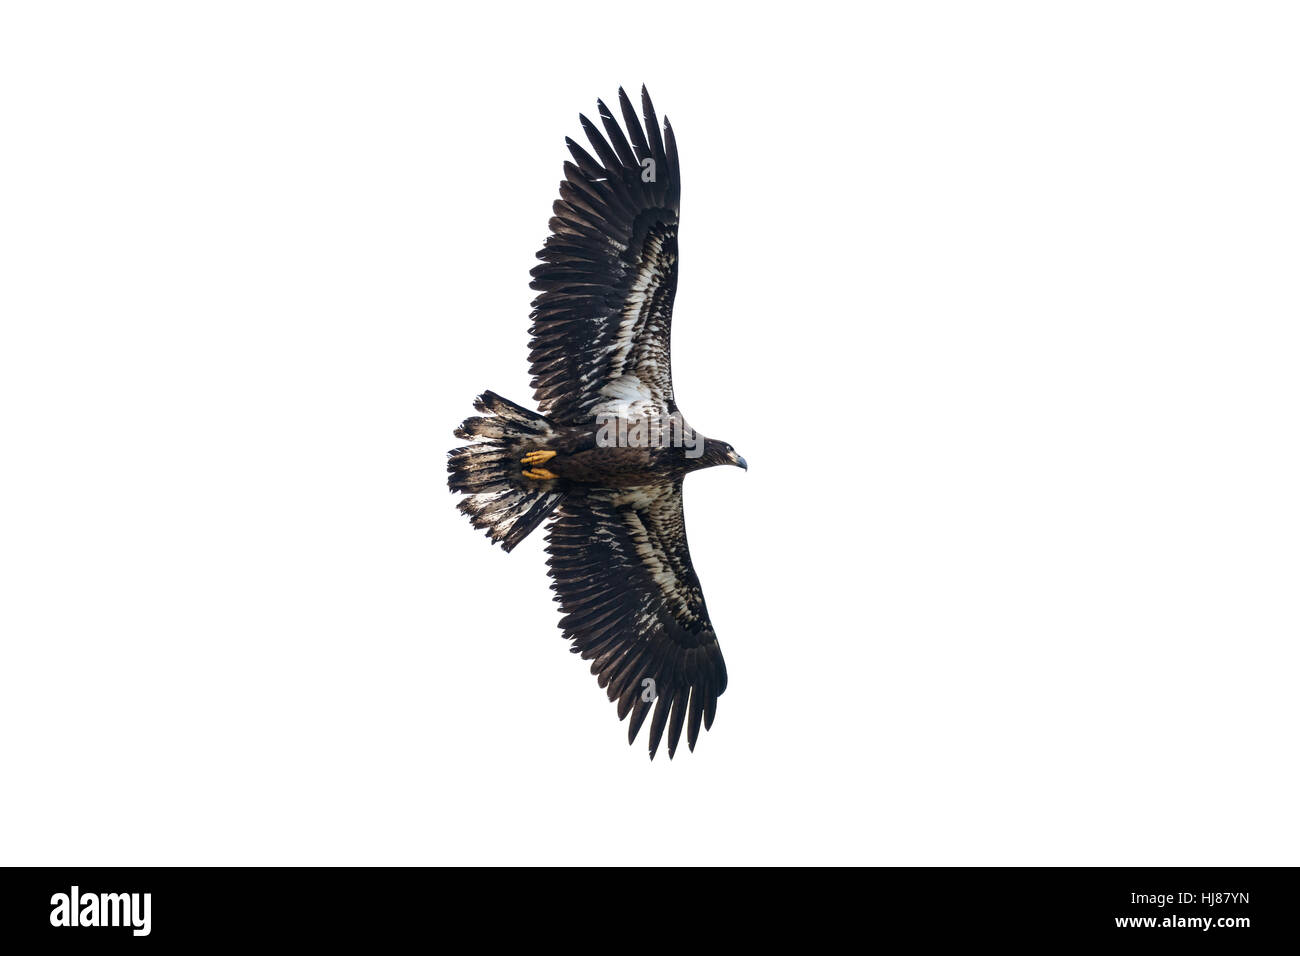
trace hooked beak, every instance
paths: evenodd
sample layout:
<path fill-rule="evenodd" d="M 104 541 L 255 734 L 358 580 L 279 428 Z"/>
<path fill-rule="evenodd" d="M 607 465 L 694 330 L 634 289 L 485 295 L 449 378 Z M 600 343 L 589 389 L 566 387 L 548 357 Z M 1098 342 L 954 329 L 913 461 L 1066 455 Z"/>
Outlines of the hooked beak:
<path fill-rule="evenodd" d="M 747 463 L 745 459 L 738 454 L 733 452 L 732 455 L 734 464 L 747 471 Z"/>

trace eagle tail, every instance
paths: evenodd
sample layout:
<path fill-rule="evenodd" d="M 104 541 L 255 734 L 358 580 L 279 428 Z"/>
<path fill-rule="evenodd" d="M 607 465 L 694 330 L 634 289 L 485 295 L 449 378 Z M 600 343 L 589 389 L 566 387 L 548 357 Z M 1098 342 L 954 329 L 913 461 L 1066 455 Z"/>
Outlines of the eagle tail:
<path fill-rule="evenodd" d="M 451 450 L 448 462 L 448 485 L 452 491 L 467 494 L 458 506 L 475 527 L 485 530 L 488 537 L 510 551 L 548 517 L 564 498 L 564 493 L 552 482 L 534 481 L 522 476 L 521 452 L 544 443 L 555 434 L 550 420 L 487 390 L 475 400 L 475 408 L 484 415 L 470 417 L 455 430 L 456 437 L 475 440 L 474 444 Z"/>

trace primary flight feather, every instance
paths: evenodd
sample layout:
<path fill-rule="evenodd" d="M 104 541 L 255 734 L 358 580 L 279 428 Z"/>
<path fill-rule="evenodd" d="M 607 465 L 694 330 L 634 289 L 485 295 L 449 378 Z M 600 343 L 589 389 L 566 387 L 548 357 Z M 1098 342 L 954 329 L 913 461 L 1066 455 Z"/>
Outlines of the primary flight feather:
<path fill-rule="evenodd" d="M 683 729 L 693 750 L 701 727 L 710 728 L 728 677 L 687 545 L 681 497 L 684 475 L 708 466 L 747 464 L 728 444 L 699 436 L 683 419 L 674 399 L 670 358 L 670 330 L 676 283 L 680 180 L 676 140 L 666 117 L 662 129 L 644 87 L 640 119 L 623 89 L 619 91 L 620 124 L 603 102 L 598 102 L 599 125 L 579 116 L 592 151 L 566 139 L 570 154 L 539 265 L 534 268 L 530 363 L 537 413 L 487 391 L 474 402 L 479 413 L 458 427 L 455 435 L 475 442 L 449 452 L 449 488 L 465 495 L 458 507 L 507 552 L 550 517 L 545 546 L 565 634 L 629 724 L 629 744 L 650 717 L 649 752 L 653 759 L 666 732 L 669 757 L 675 754 Z"/>

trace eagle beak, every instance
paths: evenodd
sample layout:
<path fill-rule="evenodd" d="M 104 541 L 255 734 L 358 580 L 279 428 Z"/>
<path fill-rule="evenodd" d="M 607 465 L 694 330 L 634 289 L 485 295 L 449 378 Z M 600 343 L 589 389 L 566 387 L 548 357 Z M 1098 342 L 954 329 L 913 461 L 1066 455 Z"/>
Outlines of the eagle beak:
<path fill-rule="evenodd" d="M 733 453 L 734 463 L 738 466 L 747 471 L 747 463 L 745 459 L 738 454 Z"/>

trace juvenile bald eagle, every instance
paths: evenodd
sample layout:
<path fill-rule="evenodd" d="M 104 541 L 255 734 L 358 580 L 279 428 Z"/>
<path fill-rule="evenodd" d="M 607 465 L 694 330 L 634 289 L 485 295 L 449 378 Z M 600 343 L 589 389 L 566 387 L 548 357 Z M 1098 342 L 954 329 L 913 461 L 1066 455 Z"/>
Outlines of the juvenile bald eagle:
<path fill-rule="evenodd" d="M 617 706 L 619 719 L 630 717 L 628 740 L 632 743 L 653 707 L 648 743 L 652 760 L 667 729 L 669 758 L 675 753 L 684 724 L 692 751 L 701 727 L 710 728 L 727 681 L 723 658 L 690 557 L 683 519 L 682 486 L 687 473 L 715 465 L 748 466 L 728 443 L 700 437 L 682 418 L 674 400 L 670 366 L 670 323 L 677 276 L 677 237 L 680 188 L 678 154 L 672 127 L 665 118 L 662 134 L 650 98 L 642 88 L 643 126 L 624 91 L 618 96 L 626 134 L 604 103 L 597 101 L 603 133 L 584 115 L 579 119 L 596 156 L 566 138 L 574 162 L 566 162 L 548 237 L 532 272 L 531 375 L 540 415 L 487 391 L 474 404 L 480 415 L 468 418 L 454 434 L 476 442 L 449 452 L 450 489 L 465 494 L 458 507 L 508 552 L 550 516 L 545 545 L 564 632 Z"/>

